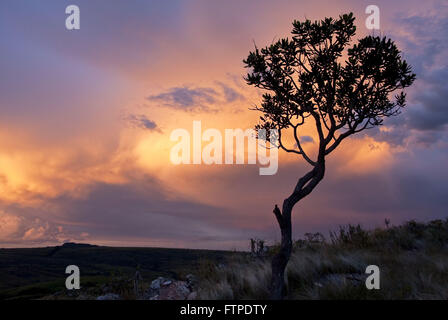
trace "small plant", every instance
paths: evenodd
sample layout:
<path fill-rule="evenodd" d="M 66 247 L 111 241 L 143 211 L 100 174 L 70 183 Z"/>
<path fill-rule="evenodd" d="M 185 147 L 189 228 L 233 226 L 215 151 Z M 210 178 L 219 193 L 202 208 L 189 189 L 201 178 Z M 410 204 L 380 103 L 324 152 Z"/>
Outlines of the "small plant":
<path fill-rule="evenodd" d="M 143 292 L 143 278 L 139 270 L 141 268 L 137 267 L 137 270 L 134 276 L 133 282 L 134 292 L 134 296 L 138 299 L 142 296 Z"/>
<path fill-rule="evenodd" d="M 305 233 L 305 237 L 307 242 L 313 244 L 321 244 L 325 242 L 325 239 L 323 235 L 319 232 L 315 233 Z"/>
<path fill-rule="evenodd" d="M 355 226 L 350 224 L 346 226 L 340 226 L 338 232 L 330 232 L 330 236 L 331 240 L 334 245 L 351 246 L 362 248 L 369 246 L 370 238 L 369 233 L 362 228 L 359 224 Z"/>
<path fill-rule="evenodd" d="M 252 238 L 250 239 L 251 247 L 251 255 L 255 257 L 261 257 L 265 256 L 268 250 L 268 247 L 265 246 L 265 241 L 260 239 Z"/>

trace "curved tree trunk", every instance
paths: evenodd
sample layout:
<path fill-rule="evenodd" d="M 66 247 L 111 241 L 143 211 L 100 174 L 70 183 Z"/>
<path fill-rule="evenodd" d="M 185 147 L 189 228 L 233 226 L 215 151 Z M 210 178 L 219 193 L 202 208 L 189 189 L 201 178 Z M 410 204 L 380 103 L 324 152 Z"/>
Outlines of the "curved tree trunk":
<path fill-rule="evenodd" d="M 282 215 L 276 205 L 274 212 L 276 216 L 280 226 L 281 232 L 281 243 L 280 252 L 275 255 L 272 261 L 272 268 L 271 291 L 271 299 L 277 300 L 281 299 L 285 296 L 286 292 L 285 285 L 285 280 L 284 276 L 286 267 L 290 257 L 292 250 L 292 239 L 291 216 L 291 212 L 285 215 L 285 211 Z"/>
<path fill-rule="evenodd" d="M 271 295 L 271 299 L 276 300 L 282 299 L 286 295 L 285 284 L 285 270 L 290 258 L 292 250 L 292 230 L 291 215 L 293 207 L 302 199 L 312 192 L 312 191 L 323 178 L 325 171 L 325 164 L 324 157 L 321 156 L 316 166 L 299 180 L 292 194 L 283 202 L 282 210 L 281 212 L 276 204 L 273 211 L 280 227 L 281 233 L 281 242 L 280 251 L 274 257 L 272 261 Z"/>

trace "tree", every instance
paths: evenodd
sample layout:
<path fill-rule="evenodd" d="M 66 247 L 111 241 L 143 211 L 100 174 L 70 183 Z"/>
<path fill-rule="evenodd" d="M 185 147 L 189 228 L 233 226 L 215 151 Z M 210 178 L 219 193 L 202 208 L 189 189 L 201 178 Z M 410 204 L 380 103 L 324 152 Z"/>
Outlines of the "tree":
<path fill-rule="evenodd" d="M 263 112 L 259 122 L 255 127 L 255 131 L 277 129 L 278 148 L 302 158 L 311 166 L 310 170 L 299 179 L 292 192 L 284 201 L 280 209 L 276 204 L 273 210 L 281 231 L 281 245 L 279 253 L 272 259 L 272 273 L 271 292 L 274 299 L 281 299 L 285 293 L 284 273 L 292 251 L 291 215 L 293 207 L 301 200 L 311 193 L 324 177 L 326 157 L 338 147 L 343 140 L 354 134 L 382 124 L 385 118 L 399 114 L 405 104 L 406 96 L 402 89 L 411 85 L 416 78 L 410 67 L 402 57 L 394 42 L 386 38 L 368 36 L 361 39 L 352 45 L 352 39 L 356 31 L 354 15 L 350 13 L 341 16 L 337 19 L 329 18 L 319 21 L 293 21 L 292 39 L 284 38 L 260 50 L 256 47 L 243 62 L 249 71 L 245 79 L 248 84 L 264 90 L 261 104 L 253 109 Z M 317 155 L 314 159 L 306 153 L 301 144 L 299 130 L 306 123 L 311 123 L 317 132 Z M 286 133 L 294 138 L 296 144 L 293 148 L 286 146 L 284 139 Z M 260 134 L 259 139 L 268 139 Z"/>

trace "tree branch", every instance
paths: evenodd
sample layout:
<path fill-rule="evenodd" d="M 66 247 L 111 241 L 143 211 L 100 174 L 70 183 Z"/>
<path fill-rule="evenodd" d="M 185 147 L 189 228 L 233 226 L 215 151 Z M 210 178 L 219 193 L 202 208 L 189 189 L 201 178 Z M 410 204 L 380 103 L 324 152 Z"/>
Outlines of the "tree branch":
<path fill-rule="evenodd" d="M 298 125 L 294 126 L 295 125 L 292 125 L 294 129 L 294 136 L 297 146 L 298 147 L 300 152 L 303 157 L 310 165 L 315 166 L 316 164 L 316 162 L 311 159 L 305 152 L 301 145 L 300 140 L 297 133 L 298 127 Z"/>
<path fill-rule="evenodd" d="M 331 146 L 325 150 L 325 155 L 327 155 L 329 154 L 336 149 L 338 145 L 342 142 L 342 140 L 354 133 L 354 129 L 351 129 L 341 134 Z"/>
<path fill-rule="evenodd" d="M 300 150 L 300 152 L 295 150 L 286 148 L 282 142 L 282 140 L 281 129 L 278 130 L 279 136 L 279 140 L 278 138 L 279 143 L 279 147 L 285 151 L 289 153 L 294 153 L 299 155 L 303 155 L 303 154 Z"/>
<path fill-rule="evenodd" d="M 276 203 L 274 210 L 273 211 L 273 212 L 277 220 L 280 227 L 281 228 L 283 228 L 284 224 L 284 220 L 279 208 L 278 207 Z"/>

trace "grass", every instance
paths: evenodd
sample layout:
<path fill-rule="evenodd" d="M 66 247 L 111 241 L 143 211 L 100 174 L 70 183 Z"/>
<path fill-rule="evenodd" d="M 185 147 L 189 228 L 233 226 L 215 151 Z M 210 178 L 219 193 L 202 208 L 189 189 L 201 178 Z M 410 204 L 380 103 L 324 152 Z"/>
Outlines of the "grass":
<path fill-rule="evenodd" d="M 104 285 L 111 287 L 113 291 L 127 297 L 132 298 L 129 279 L 139 270 L 146 285 L 159 276 L 181 279 L 188 273 L 195 273 L 201 259 L 206 257 L 215 263 L 223 261 L 231 252 L 221 251 L 178 249 L 152 248 L 128 248 L 106 247 L 74 245 L 40 248 L 6 249 L 0 249 L 0 299 L 38 299 L 65 289 L 65 268 L 72 264 L 79 266 L 81 273 L 81 285 L 83 293 L 90 295 L 101 295 L 100 287 Z"/>
<path fill-rule="evenodd" d="M 91 299 L 108 292 L 118 293 L 123 299 L 135 299 L 132 277 L 138 269 L 144 279 L 141 283 L 142 290 L 148 287 L 151 281 L 160 276 L 183 280 L 190 272 L 198 277 L 197 299 L 269 299 L 269 286 L 271 274 L 270 260 L 279 249 L 278 245 L 271 246 L 266 253 L 262 252 L 258 257 L 250 254 L 222 251 L 151 248 L 121 248 L 69 245 L 56 247 L 25 249 L 0 249 L 0 299 Z M 400 226 L 390 227 L 388 221 L 385 227 L 366 231 L 359 225 L 343 226 L 331 233 L 328 240 L 318 233 L 306 233 L 305 238 L 295 241 L 292 255 L 286 271 L 287 299 L 448 299 L 448 219 L 422 223 L 410 221 Z M 81 290 L 65 291 L 65 267 L 70 264 L 79 265 L 81 272 Z M 367 265 L 378 265 L 381 272 L 381 290 L 367 290 L 365 284 Z"/>
<path fill-rule="evenodd" d="M 321 234 L 307 234 L 305 239 L 296 240 L 286 274 L 286 280 L 288 292 L 287 299 L 448 299 L 448 219 L 421 223 L 411 221 L 399 226 L 366 230 L 357 224 L 340 227 L 337 231 L 330 233 L 330 240 L 326 241 Z M 224 266 L 218 267 L 212 263 L 203 263 L 200 269 L 199 299 L 269 299 L 270 259 L 278 250 L 278 246 L 271 246 L 267 256 L 263 258 L 254 258 L 248 255 L 235 257 Z M 381 274 L 380 290 L 368 290 L 365 285 L 365 268 L 372 264 L 379 266 Z"/>

